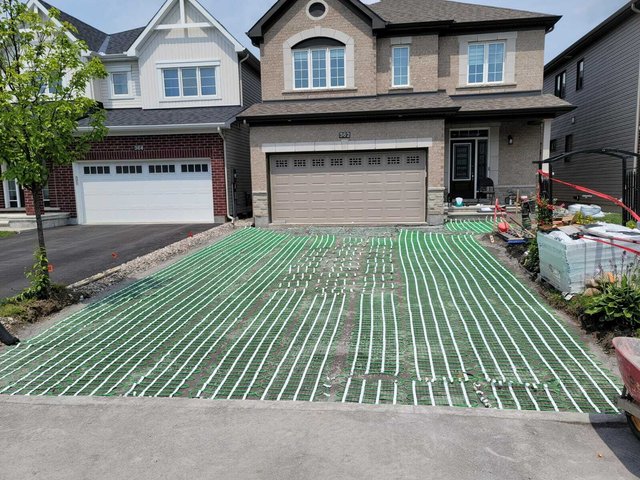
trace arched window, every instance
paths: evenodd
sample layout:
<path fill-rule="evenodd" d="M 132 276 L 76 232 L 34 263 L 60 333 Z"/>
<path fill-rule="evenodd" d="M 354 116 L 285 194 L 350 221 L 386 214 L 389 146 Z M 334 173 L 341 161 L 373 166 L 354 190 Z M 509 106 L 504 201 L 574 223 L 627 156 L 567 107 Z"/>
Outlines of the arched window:
<path fill-rule="evenodd" d="M 345 63 L 346 45 L 336 39 L 325 37 L 314 37 L 302 41 L 292 47 L 293 80 L 293 86 L 295 90 L 306 89 L 342 88 L 346 86 Z"/>

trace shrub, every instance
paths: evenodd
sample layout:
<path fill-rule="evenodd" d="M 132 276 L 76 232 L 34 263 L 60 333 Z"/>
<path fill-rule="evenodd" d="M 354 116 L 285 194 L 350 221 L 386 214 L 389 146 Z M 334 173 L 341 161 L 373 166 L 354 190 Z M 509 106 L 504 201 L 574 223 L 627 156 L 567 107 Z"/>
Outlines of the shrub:
<path fill-rule="evenodd" d="M 585 313 L 588 318 L 599 325 L 601 330 L 612 330 L 617 328 L 626 329 L 636 329 L 640 327 L 640 271 L 636 271 L 623 274 L 619 277 L 609 274 L 599 281 L 600 289 L 602 293 L 591 298 L 587 305 Z"/>
<path fill-rule="evenodd" d="M 540 273 L 540 262 L 538 242 L 536 237 L 534 237 L 529 244 L 529 248 L 522 260 L 522 264 L 524 268 L 533 273 Z"/>

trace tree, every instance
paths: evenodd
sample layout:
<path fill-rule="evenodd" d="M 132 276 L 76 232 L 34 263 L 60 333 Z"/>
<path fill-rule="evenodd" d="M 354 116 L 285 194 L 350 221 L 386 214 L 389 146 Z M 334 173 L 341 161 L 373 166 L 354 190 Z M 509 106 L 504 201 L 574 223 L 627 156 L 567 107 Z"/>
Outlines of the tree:
<path fill-rule="evenodd" d="M 103 111 L 97 102 L 88 97 L 87 92 L 93 78 L 106 78 L 106 70 L 98 58 L 87 59 L 88 46 L 71 35 L 76 32 L 73 26 L 59 20 L 60 12 L 52 8 L 47 18 L 18 0 L 0 0 L 0 164 L 5 166 L 0 178 L 17 181 L 23 188 L 31 193 L 34 202 L 38 236 L 38 248 L 36 252 L 36 276 L 45 282 L 41 297 L 50 295 L 47 253 L 42 222 L 43 191 L 55 166 L 68 165 L 84 157 L 94 142 L 102 139 L 106 134 Z M 79 132 L 79 121 L 87 119 L 89 131 Z"/>

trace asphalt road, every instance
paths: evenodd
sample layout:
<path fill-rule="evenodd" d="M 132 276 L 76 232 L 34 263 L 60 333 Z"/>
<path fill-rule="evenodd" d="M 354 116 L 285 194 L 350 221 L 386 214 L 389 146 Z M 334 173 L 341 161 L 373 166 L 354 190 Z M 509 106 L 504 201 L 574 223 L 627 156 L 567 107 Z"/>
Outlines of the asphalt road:
<path fill-rule="evenodd" d="M 418 407 L 368 406 L 298 402 L 222 401 L 176 399 L 0 397 L 0 450 L 3 456 L 0 478 L 61 480 L 108 479 L 259 479 L 298 480 L 330 479 L 531 480 L 572 480 L 635 479 L 640 473 L 640 445 L 618 416 L 604 418 L 570 414 Z"/>
<path fill-rule="evenodd" d="M 55 267 L 52 276 L 53 281 L 64 284 L 70 284 L 119 265 L 188 237 L 189 233 L 196 234 L 211 228 L 215 225 L 197 224 L 193 225 L 120 225 L 98 226 L 69 226 L 45 231 L 50 263 Z M 0 298 L 16 295 L 28 285 L 24 272 L 30 269 L 34 262 L 33 254 L 37 246 L 37 236 L 35 231 L 29 231 L 7 238 L 0 239 Z"/>

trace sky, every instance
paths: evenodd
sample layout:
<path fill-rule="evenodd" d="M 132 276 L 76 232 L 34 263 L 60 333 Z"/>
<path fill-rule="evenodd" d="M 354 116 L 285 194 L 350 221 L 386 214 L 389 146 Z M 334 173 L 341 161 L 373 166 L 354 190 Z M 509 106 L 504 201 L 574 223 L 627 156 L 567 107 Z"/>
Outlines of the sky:
<path fill-rule="evenodd" d="M 547 36 L 546 61 L 550 60 L 600 23 L 630 0 L 466 0 L 466 2 L 562 15 L 562 19 L 556 26 L 556 30 Z M 48 0 L 56 7 L 108 33 L 127 30 L 145 25 L 163 4 L 165 0 Z M 270 7 L 276 0 L 199 0 L 244 46 L 251 47 L 251 43 L 245 33 Z M 365 0 L 365 3 L 374 3 L 374 0 Z"/>

